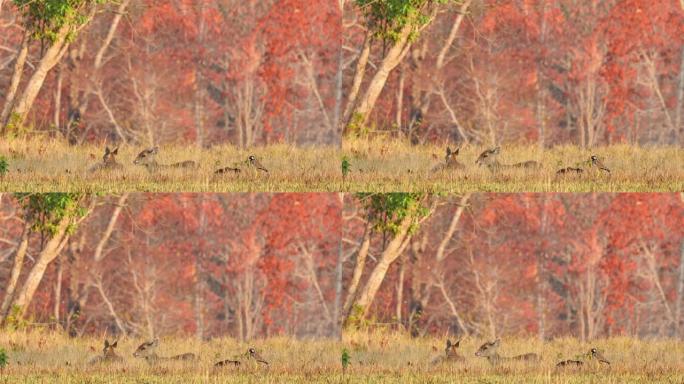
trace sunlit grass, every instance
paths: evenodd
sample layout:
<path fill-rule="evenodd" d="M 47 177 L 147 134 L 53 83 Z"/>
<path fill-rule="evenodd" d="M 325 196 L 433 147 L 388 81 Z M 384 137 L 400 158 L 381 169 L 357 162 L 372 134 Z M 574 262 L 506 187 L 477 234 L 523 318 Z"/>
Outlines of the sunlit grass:
<path fill-rule="evenodd" d="M 243 150 L 232 146 L 218 146 L 207 149 L 179 145 L 162 147 L 157 159 L 160 164 L 168 164 L 192 159 L 200 164 L 199 169 L 186 170 L 180 169 L 165 169 L 150 173 L 145 167 L 133 165 L 133 160 L 143 147 L 122 146 L 116 159 L 124 167 L 122 171 L 103 171 L 91 173 L 87 169 L 101 161 L 105 146 L 86 145 L 82 146 L 69 146 L 57 140 L 19 139 L 0 141 L 0 154 L 7 158 L 10 170 L 5 177 L 0 179 L 0 190 L 41 192 L 58 191 L 99 192 L 109 193 L 127 191 L 169 192 L 257 191 L 272 192 L 285 191 L 338 191 L 341 187 L 340 152 L 338 147 L 311 147 L 303 148 L 280 144 Z M 250 154 L 255 154 L 270 173 L 257 172 L 243 167 L 241 174 L 214 175 L 214 170 L 244 162 Z"/>
<path fill-rule="evenodd" d="M 684 148 L 643 148 L 626 145 L 617 145 L 587 150 L 572 146 L 559 146 L 543 150 L 536 146 L 503 146 L 498 160 L 505 165 L 530 160 L 542 162 L 542 170 L 509 169 L 493 172 L 474 163 L 485 147 L 467 146 L 461 149 L 458 160 L 466 167 L 462 170 L 454 170 L 433 172 L 433 168 L 444 161 L 446 145 L 434 145 L 412 146 L 403 141 L 394 139 L 346 139 L 343 145 L 343 151 L 351 163 L 351 170 L 345 184 L 345 190 L 377 192 L 404 191 L 432 191 L 457 193 L 471 191 L 502 192 L 546 192 L 550 191 L 573 192 L 650 192 L 680 191 L 684 189 Z M 610 175 L 591 167 L 589 159 L 592 154 L 598 154 L 612 171 Z M 562 177 L 556 175 L 557 170 L 570 166 L 583 168 L 585 172 L 581 176 L 573 175 Z"/>
<path fill-rule="evenodd" d="M 656 340 L 646 341 L 620 337 L 584 343 L 570 337 L 543 342 L 532 338 L 503 338 L 500 350 L 502 357 L 534 351 L 543 358 L 538 364 L 508 363 L 493 367 L 486 359 L 474 357 L 474 352 L 484 340 L 475 338 L 464 338 L 459 350 L 466 360 L 462 363 L 431 363 L 443 351 L 445 340 L 441 338 L 410 338 L 400 333 L 347 333 L 342 340 L 300 340 L 284 337 L 273 338 L 244 343 L 226 338 L 203 341 L 181 338 L 162 338 L 158 353 L 161 357 L 190 351 L 199 355 L 201 361 L 194 363 L 167 362 L 151 365 L 131 355 L 142 339 L 120 339 L 117 351 L 124 363 L 88 365 L 88 360 L 101 351 L 103 340 L 92 338 L 69 339 L 59 333 L 27 332 L 0 332 L 0 345 L 8 351 L 10 362 L 0 377 L 0 382 L 114 382 L 121 383 L 156 382 L 191 383 L 220 382 L 280 382 L 284 383 L 329 382 L 423 383 L 427 382 L 502 383 L 550 383 L 631 382 L 636 383 L 665 382 L 680 383 L 684 378 L 684 342 L 671 340 Z M 213 362 L 244 353 L 249 346 L 255 346 L 269 363 L 269 367 L 245 364 L 240 368 L 213 369 Z M 571 358 L 585 361 L 583 368 L 560 370 L 555 368 L 555 362 Z M 593 361 L 587 353 L 591 347 L 599 347 L 611 362 L 610 366 Z M 351 362 L 346 374 L 342 374 L 341 355 L 343 348 L 349 351 Z"/>

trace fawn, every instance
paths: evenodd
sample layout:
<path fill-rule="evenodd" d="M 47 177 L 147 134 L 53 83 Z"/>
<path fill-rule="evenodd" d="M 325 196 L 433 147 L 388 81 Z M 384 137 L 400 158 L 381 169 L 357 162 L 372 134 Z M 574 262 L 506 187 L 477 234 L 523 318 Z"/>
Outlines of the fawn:
<path fill-rule="evenodd" d="M 161 169 L 178 168 L 197 168 L 198 164 L 194 161 L 190 160 L 185 161 L 171 164 L 161 164 L 156 161 L 156 156 L 159 152 L 159 146 L 150 148 L 144 150 L 139 153 L 133 162 L 133 164 L 145 166 L 148 170 L 148 171 L 152 171 Z"/>
<path fill-rule="evenodd" d="M 488 149 L 481 153 L 475 163 L 481 166 L 488 166 L 497 162 L 496 157 L 500 154 L 501 148 L 498 146 L 492 149 Z"/>
<path fill-rule="evenodd" d="M 115 157 L 118 153 L 118 146 L 112 150 L 107 146 L 103 158 L 103 162 L 96 164 L 89 169 L 89 172 L 94 172 L 104 170 L 119 170 L 124 169 L 122 165 L 116 161 Z"/>
<path fill-rule="evenodd" d="M 193 361 L 197 359 L 196 355 L 192 353 L 186 353 L 169 357 L 161 357 L 156 354 L 157 347 L 159 346 L 159 339 L 155 338 L 154 340 L 146 342 L 141 343 L 133 354 L 134 357 L 143 358 L 149 363 L 153 363 L 163 361 Z"/>
<path fill-rule="evenodd" d="M 457 349 L 460 345 L 461 340 L 460 339 L 454 343 L 449 340 L 446 341 L 445 355 L 436 357 L 432 362 L 433 364 L 437 364 L 445 362 L 460 362 L 465 361 L 464 357 L 458 353 Z"/>
<path fill-rule="evenodd" d="M 99 356 L 93 358 L 88 362 L 91 364 L 119 362 L 123 362 L 123 358 L 117 354 L 114 350 L 117 346 L 118 340 L 114 341 L 113 343 L 109 343 L 109 341 L 105 339 L 104 343 L 103 354 Z"/>
<path fill-rule="evenodd" d="M 437 165 L 432 169 L 432 172 L 436 172 L 446 170 L 463 169 L 465 168 L 464 164 L 460 163 L 456 158 L 460 152 L 460 148 L 458 148 L 453 152 L 449 146 L 446 150 L 445 162 Z"/>
<path fill-rule="evenodd" d="M 534 362 L 539 361 L 539 356 L 534 353 L 529 353 L 521 355 L 510 357 L 504 357 L 499 355 L 497 351 L 500 344 L 500 339 L 496 339 L 495 341 L 491 342 L 486 342 L 479 348 L 475 354 L 475 356 L 487 358 L 490 363 L 495 364 L 502 362 L 509 361 L 517 361 Z"/>

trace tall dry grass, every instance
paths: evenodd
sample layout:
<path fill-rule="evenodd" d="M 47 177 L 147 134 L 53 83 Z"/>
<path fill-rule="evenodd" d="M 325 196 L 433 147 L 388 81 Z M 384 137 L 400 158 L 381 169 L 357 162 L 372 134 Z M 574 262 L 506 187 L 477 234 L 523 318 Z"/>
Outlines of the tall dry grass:
<path fill-rule="evenodd" d="M 532 160 L 543 163 L 542 170 L 509 169 L 495 172 L 475 164 L 476 159 L 485 148 L 480 146 L 466 146 L 461 149 L 458 159 L 465 166 L 464 170 L 433 172 L 433 168 L 438 164 L 443 163 L 447 144 L 411 146 L 405 140 L 376 138 L 372 139 L 346 139 L 343 144 L 343 152 L 352 165 L 344 190 L 378 192 L 405 191 L 432 191 L 460 193 L 470 191 L 509 192 L 589 192 L 593 191 L 610 192 L 660 192 L 684 190 L 684 148 L 648 148 L 619 145 L 584 150 L 575 146 L 559 146 L 543 150 L 536 146 L 503 146 L 498 159 L 503 165 Z M 589 166 L 591 154 L 598 154 L 612 171 L 610 175 Z M 582 168 L 586 171 L 580 176 L 557 177 L 556 171 L 569 166 Z"/>
<path fill-rule="evenodd" d="M 102 159 L 105 147 L 92 145 L 70 146 L 61 141 L 35 139 L 16 139 L 0 141 L 0 156 L 4 156 L 9 162 L 9 172 L 4 178 L 0 177 L 0 191 L 26 191 L 39 192 L 62 191 L 113 193 L 127 191 L 172 192 L 210 192 L 255 191 L 271 192 L 286 191 L 338 191 L 341 187 L 340 162 L 340 152 L 338 147 L 309 147 L 305 148 L 282 144 L 246 149 L 226 145 L 203 149 L 188 145 L 162 146 L 156 161 L 163 165 L 192 159 L 200 164 L 199 170 L 167 169 L 149 173 L 145 167 L 133 164 L 134 159 L 143 147 L 124 146 L 119 149 L 117 161 L 123 165 L 123 171 L 103 171 L 89 174 L 88 169 Z M 269 174 L 246 170 L 238 175 L 213 175 L 216 169 L 244 162 L 250 154 L 256 155 L 268 170 Z"/>
<path fill-rule="evenodd" d="M 0 333 L 0 347 L 8 351 L 10 363 L 0 375 L 0 382 L 77 382 L 140 383 L 273 382 L 294 383 L 317 382 L 425 383 L 434 382 L 495 383 L 641 383 L 662 382 L 681 383 L 684 378 L 684 342 L 672 340 L 639 340 L 621 337 L 584 343 L 572 338 L 557 339 L 545 342 L 529 338 L 503 338 L 500 354 L 506 356 L 530 352 L 538 353 L 543 358 L 539 364 L 509 363 L 494 366 L 484 359 L 473 356 L 483 339 L 467 338 L 461 342 L 460 353 L 467 359 L 462 363 L 431 363 L 443 351 L 445 338 L 428 338 L 412 339 L 403 334 L 354 332 L 346 334 L 342 340 L 299 340 L 281 337 L 242 343 L 232 339 L 215 339 L 208 341 L 179 338 L 162 338 L 158 353 L 163 356 L 192 351 L 201 357 L 197 363 L 167 362 L 151 365 L 131 355 L 142 339 L 120 339 L 117 351 L 124 359 L 123 363 L 89 365 L 87 361 L 101 351 L 103 341 L 99 338 L 70 339 L 58 333 L 42 332 L 4 332 Z M 269 368 L 245 363 L 241 368 L 213 369 L 213 362 L 244 353 L 250 345 L 256 347 L 270 363 Z M 570 358 L 582 359 L 586 364 L 580 369 L 559 370 L 555 368 L 556 361 Z M 609 367 L 588 358 L 587 350 L 598 346 L 612 363 Z M 341 371 L 341 354 L 344 349 L 348 350 L 351 362 L 346 374 Z"/>

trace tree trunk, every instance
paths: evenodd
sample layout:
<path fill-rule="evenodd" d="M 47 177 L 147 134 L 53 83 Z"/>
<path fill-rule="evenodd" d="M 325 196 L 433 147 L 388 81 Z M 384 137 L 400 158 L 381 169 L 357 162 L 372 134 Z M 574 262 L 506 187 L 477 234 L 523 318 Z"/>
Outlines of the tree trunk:
<path fill-rule="evenodd" d="M 450 224 L 445 235 L 439 245 L 436 253 L 435 258 L 438 263 L 444 260 L 446 256 L 445 251 L 447 246 L 454 234 L 457 226 L 464 211 L 468 203 L 471 193 L 466 193 L 462 198 L 453 216 Z"/>
<path fill-rule="evenodd" d="M 48 240 L 38 256 L 34 265 L 26 279 L 22 288 L 13 302 L 12 305 L 20 308 L 22 317 L 30 304 L 37 288 L 42 280 L 45 272 L 50 263 L 58 256 L 61 250 L 70 236 L 68 232 L 69 225 L 73 222 L 71 215 L 67 213 L 57 225 L 55 230 L 55 234 Z"/>
<path fill-rule="evenodd" d="M 680 145 L 684 144 L 682 141 L 683 133 L 684 129 L 682 116 L 684 113 L 684 46 L 682 46 L 681 56 L 680 61 L 680 65 L 679 82 L 677 90 L 677 96 L 675 110 L 675 125 L 676 143 Z M 683 9 L 684 7 L 684 0 L 683 0 Z"/>
<path fill-rule="evenodd" d="M 29 241 L 30 225 L 26 222 L 25 224 L 21 239 L 15 255 L 9 280 L 7 283 L 5 294 L 0 310 L 0 325 L 2 325 L 11 308 L 10 304 L 11 304 L 18 280 L 20 276 L 24 261 L 28 249 Z"/>
<path fill-rule="evenodd" d="M 414 219 L 416 207 L 412 207 L 398 227 L 396 233 L 381 255 L 378 263 L 371 273 L 365 285 L 354 302 L 352 306 L 360 309 L 362 317 L 368 312 L 368 308 L 372 303 L 378 290 L 382 283 L 390 266 L 402 253 L 412 236 L 410 229 Z"/>
<path fill-rule="evenodd" d="M 365 125 L 368 121 L 369 116 L 373 109 L 378 97 L 381 93 L 392 70 L 401 62 L 411 45 L 410 37 L 413 30 L 413 23 L 409 20 L 399 34 L 398 38 L 380 64 L 377 71 L 371 80 L 356 106 L 352 107 L 346 129 L 347 134 L 352 126 Z"/>
<path fill-rule="evenodd" d="M 680 245 L 680 256 L 679 273 L 679 277 L 677 286 L 677 290 L 676 315 L 675 313 L 676 321 L 676 333 L 680 338 L 684 338 L 684 327 L 682 323 L 682 308 L 684 305 L 684 238 Z"/>
<path fill-rule="evenodd" d="M 351 112 L 355 105 L 356 101 L 366 70 L 370 55 L 372 38 L 372 33 L 369 29 L 366 33 L 364 40 L 363 47 L 357 61 L 354 74 L 353 82 L 348 94 L 347 106 L 342 117 L 345 122 L 349 120 Z"/>
<path fill-rule="evenodd" d="M 30 33 L 26 31 L 23 37 L 21 47 L 16 57 L 12 76 L 6 96 L 4 105 L 1 113 L 0 114 L 0 133 L 4 133 L 16 95 L 22 76 L 28 54 L 28 46 L 30 39 Z"/>
<path fill-rule="evenodd" d="M 129 195 L 128 193 L 124 193 L 119 199 L 116 204 L 109 221 L 107 226 L 104 231 L 100 240 L 97 245 L 94 253 L 93 258 L 96 263 L 100 262 L 104 257 L 103 251 L 104 247 L 108 241 L 112 234 L 116 223 Z"/>
<path fill-rule="evenodd" d="M 402 323 L 402 313 L 403 295 L 405 274 L 406 262 L 405 257 L 399 259 L 400 267 L 399 274 L 397 283 L 396 292 L 396 301 L 395 314 L 397 323 L 400 324 Z"/>
<path fill-rule="evenodd" d="M 343 248 L 341 240 L 338 245 L 338 254 L 335 273 L 335 294 L 334 315 L 335 337 L 340 341 L 342 336 L 341 327 L 341 314 L 342 312 L 341 303 L 343 292 L 343 254 Z M 344 196 L 343 192 L 338 194 L 342 207 L 344 204 Z"/>
<path fill-rule="evenodd" d="M 365 266 L 366 259 L 368 255 L 370 247 L 370 241 L 371 231 L 370 223 L 367 224 L 363 239 L 356 257 L 355 265 L 351 281 L 350 281 L 346 299 L 343 308 L 342 313 L 345 314 L 345 317 L 349 317 L 353 302 L 354 302 L 358 288 Z"/>
<path fill-rule="evenodd" d="M 68 35 L 71 29 L 70 23 L 66 22 L 64 26 L 57 32 L 54 43 L 48 48 L 25 87 L 23 92 L 17 100 L 10 113 L 8 125 L 19 127 L 23 125 L 26 118 L 49 72 L 60 60 L 69 44 L 67 40 Z"/>

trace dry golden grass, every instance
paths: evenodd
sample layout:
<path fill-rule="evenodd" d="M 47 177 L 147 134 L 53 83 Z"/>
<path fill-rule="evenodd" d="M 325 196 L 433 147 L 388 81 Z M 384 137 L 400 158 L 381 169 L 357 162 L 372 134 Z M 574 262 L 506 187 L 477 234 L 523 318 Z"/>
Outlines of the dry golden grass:
<path fill-rule="evenodd" d="M 104 146 L 85 145 L 81 146 L 69 146 L 60 141 L 33 139 L 0 140 L 0 156 L 4 156 L 9 163 L 9 172 L 4 178 L 0 177 L 0 191 L 23 191 L 40 192 L 61 191 L 113 193 L 127 191 L 172 192 L 207 192 L 260 191 L 264 192 L 335 191 L 341 189 L 340 152 L 338 147 L 318 147 L 302 148 L 281 144 L 244 150 L 229 146 L 218 146 L 205 150 L 192 146 L 162 146 L 157 160 L 161 165 L 188 160 L 198 161 L 200 169 L 187 170 L 177 169 L 148 172 L 145 167 L 134 165 L 133 160 L 143 147 L 121 147 L 116 160 L 124 166 L 123 171 L 104 171 L 89 173 L 88 169 L 102 159 Z M 248 170 L 236 175 L 214 175 L 214 170 L 245 161 L 250 154 L 256 155 L 268 170 L 268 174 Z"/>
<path fill-rule="evenodd" d="M 511 169 L 492 172 L 487 168 L 476 165 L 475 160 L 486 147 L 468 146 L 461 149 L 458 160 L 465 165 L 465 170 L 433 172 L 433 168 L 444 161 L 446 145 L 410 146 L 403 140 L 377 138 L 372 140 L 358 139 L 346 139 L 343 144 L 343 152 L 351 164 L 351 171 L 345 183 L 345 190 L 376 192 L 407 191 L 449 192 L 456 193 L 471 191 L 504 192 L 592 192 L 667 192 L 684 190 L 684 148 L 643 148 L 621 145 L 586 150 L 573 146 L 561 146 L 543 150 L 535 146 L 503 146 L 498 160 L 505 165 L 530 160 L 541 162 L 544 167 L 540 170 Z M 611 176 L 589 166 L 591 154 L 598 154 L 612 171 Z M 586 171 L 580 176 L 557 177 L 556 171 L 569 166 L 581 167 Z"/>
<path fill-rule="evenodd" d="M 139 383 L 273 382 L 292 383 L 316 382 L 425 383 L 431 382 L 496 383 L 587 383 L 600 382 L 619 383 L 682 382 L 684 378 L 684 344 L 680 341 L 643 341 L 627 338 L 615 338 L 587 343 L 568 338 L 543 343 L 535 339 L 503 339 L 500 354 L 505 356 L 529 352 L 539 353 L 542 357 L 540 364 L 508 363 L 493 367 L 484 359 L 475 357 L 473 353 L 484 340 L 466 339 L 461 343 L 460 352 L 467 360 L 462 363 L 431 364 L 433 359 L 443 353 L 444 339 L 429 338 L 411 339 L 401 334 L 353 333 L 345 335 L 342 341 L 326 340 L 297 340 L 289 338 L 273 338 L 244 344 L 231 339 L 219 339 L 203 342 L 192 339 L 170 338 L 161 340 L 158 354 L 163 356 L 192 351 L 201 357 L 198 363 L 169 362 L 152 365 L 133 357 L 132 353 L 142 339 L 121 339 L 117 351 L 124 359 L 123 363 L 90 365 L 86 362 L 102 349 L 102 339 L 69 339 L 58 333 L 28 332 L 0 332 L 0 347 L 7 350 L 10 362 L 0 375 L 0 382 Z M 241 368 L 213 369 L 213 362 L 244 353 L 249 346 L 255 346 L 270 363 L 269 368 L 248 364 Z M 578 357 L 586 362 L 582 369 L 555 370 L 556 361 Z M 601 365 L 586 356 L 586 352 L 596 345 L 612 362 L 611 366 Z M 341 372 L 341 355 L 343 348 L 349 351 L 351 363 L 346 373 Z"/>

